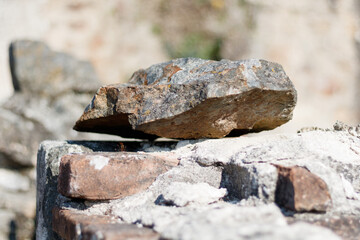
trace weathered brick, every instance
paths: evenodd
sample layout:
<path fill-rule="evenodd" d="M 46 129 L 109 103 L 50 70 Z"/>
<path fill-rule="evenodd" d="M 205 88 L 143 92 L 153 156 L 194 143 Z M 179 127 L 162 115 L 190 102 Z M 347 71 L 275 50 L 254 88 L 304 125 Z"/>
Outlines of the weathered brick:
<path fill-rule="evenodd" d="M 62 238 L 68 240 L 77 239 L 88 240 L 92 239 L 111 240 L 121 240 L 126 239 L 141 240 L 152 240 L 159 239 L 159 234 L 148 228 L 141 228 L 131 224 L 118 223 L 116 220 L 108 216 L 93 215 L 89 215 L 79 210 L 69 209 L 62 209 L 55 207 L 52 212 L 53 216 L 52 222 L 53 230 Z"/>
<path fill-rule="evenodd" d="M 344 240 L 356 240 L 360 239 L 360 220 L 358 216 L 350 215 L 334 215 L 332 216 L 322 216 L 319 218 L 315 217 L 315 218 L 310 217 L 308 218 L 305 217 L 300 219 L 297 219 L 293 217 L 287 217 L 287 223 L 292 224 L 298 222 L 308 222 L 308 223 L 328 228 L 330 229 Z"/>
<path fill-rule="evenodd" d="M 325 212 L 331 203 L 331 197 L 328 190 L 327 184 L 320 178 L 306 169 L 306 168 L 296 166 L 290 167 L 284 167 L 279 165 L 275 165 L 278 170 L 278 179 L 277 183 L 275 200 L 278 205 L 297 212 Z"/>
<path fill-rule="evenodd" d="M 178 164 L 179 161 L 170 153 L 166 154 L 156 154 L 120 152 L 116 153 L 102 153 L 80 154 L 67 155 L 61 158 L 60 169 L 58 180 L 58 191 L 63 195 L 68 197 L 92 200 L 103 200 L 120 198 L 134 194 L 144 190 L 150 186 L 159 175 L 167 171 Z"/>

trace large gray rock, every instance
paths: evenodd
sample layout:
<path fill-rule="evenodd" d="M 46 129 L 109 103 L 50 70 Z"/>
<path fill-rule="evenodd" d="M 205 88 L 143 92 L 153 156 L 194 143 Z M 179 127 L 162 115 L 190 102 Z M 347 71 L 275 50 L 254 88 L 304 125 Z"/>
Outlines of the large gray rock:
<path fill-rule="evenodd" d="M 98 88 L 99 84 L 96 74 L 91 64 L 85 61 L 80 61 L 73 57 L 64 53 L 52 51 L 47 45 L 39 41 L 19 40 L 11 43 L 9 52 L 11 72 L 15 91 L 27 92 L 32 94 L 36 94 L 53 98 L 70 91 L 81 92 L 91 92 Z"/>
<path fill-rule="evenodd" d="M 205 138 L 219 138 L 229 135 L 238 135 L 243 132 L 273 129 L 290 120 L 296 103 L 296 92 L 293 85 L 280 65 L 262 60 L 251 60 L 235 61 L 223 60 L 219 62 L 194 58 L 182 58 L 154 65 L 147 69 L 135 72 L 128 84 L 119 84 L 111 85 L 100 88 L 87 108 L 74 127 L 75 130 L 114 134 L 127 137 L 149 138 L 159 136 L 163 137 L 188 139 Z"/>

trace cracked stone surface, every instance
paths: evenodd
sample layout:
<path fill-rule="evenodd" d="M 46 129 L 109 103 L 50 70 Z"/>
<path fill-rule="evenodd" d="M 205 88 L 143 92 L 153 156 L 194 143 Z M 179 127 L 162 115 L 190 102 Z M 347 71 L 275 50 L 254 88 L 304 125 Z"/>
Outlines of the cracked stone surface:
<path fill-rule="evenodd" d="M 227 60 L 215 61 L 192 58 L 182 58 L 154 65 L 145 70 L 136 71 L 127 84 L 116 84 L 103 87 L 99 89 L 81 117 L 75 124 L 74 129 L 78 131 L 84 131 L 113 134 L 125 137 L 148 138 L 164 137 L 186 139 L 211 138 L 220 138 L 226 136 L 237 136 L 245 132 L 267 130 L 275 128 L 289 121 L 292 117 L 292 112 L 296 104 L 296 90 L 281 65 L 263 60 L 251 60 L 233 61 Z"/>

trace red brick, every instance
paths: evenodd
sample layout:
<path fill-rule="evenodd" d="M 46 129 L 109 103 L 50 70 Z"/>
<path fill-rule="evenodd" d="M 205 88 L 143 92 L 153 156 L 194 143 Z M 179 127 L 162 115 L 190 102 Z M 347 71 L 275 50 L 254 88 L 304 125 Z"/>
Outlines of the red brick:
<path fill-rule="evenodd" d="M 118 153 L 96 153 L 88 154 L 66 155 L 61 159 L 60 168 L 58 179 L 58 191 L 63 195 L 72 198 L 79 198 L 91 200 L 104 200 L 122 198 L 142 191 L 146 189 L 155 181 L 156 177 L 177 165 L 179 161 L 170 153 L 166 154 L 158 155 L 143 153 L 138 153 L 120 152 Z"/>
<path fill-rule="evenodd" d="M 115 219 L 113 219 L 108 216 L 88 215 L 79 210 L 61 209 L 55 207 L 52 212 L 53 216 L 52 221 L 53 230 L 62 238 L 67 240 L 78 239 L 88 240 L 92 239 L 113 240 L 121 240 L 125 239 L 140 240 L 152 240 L 159 239 L 159 234 L 148 228 L 140 228 L 135 225 L 131 224 L 118 223 Z"/>
<path fill-rule="evenodd" d="M 278 170 L 278 179 L 277 183 L 275 200 L 277 204 L 290 210 L 301 212 L 326 212 L 327 208 L 331 205 L 331 197 L 328 190 L 327 184 L 320 178 L 306 169 L 306 168 L 296 166 L 290 167 L 286 167 L 275 165 Z"/>

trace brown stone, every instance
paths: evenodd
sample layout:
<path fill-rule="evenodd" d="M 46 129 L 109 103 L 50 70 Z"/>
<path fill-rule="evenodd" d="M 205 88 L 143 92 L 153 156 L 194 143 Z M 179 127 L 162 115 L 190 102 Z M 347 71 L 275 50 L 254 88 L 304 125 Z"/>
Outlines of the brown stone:
<path fill-rule="evenodd" d="M 62 238 L 66 240 L 79 239 L 88 240 L 92 239 L 113 240 L 133 239 L 136 240 L 152 240 L 159 239 L 159 234 L 148 228 L 140 228 L 135 225 L 120 223 L 114 219 L 108 216 L 92 215 L 87 214 L 79 210 L 69 209 L 62 209 L 55 207 L 52 211 L 53 216 L 52 223 L 53 230 Z"/>
<path fill-rule="evenodd" d="M 338 235 L 344 240 L 356 240 L 360 239 L 360 220 L 359 216 L 332 216 L 334 217 L 329 217 L 316 220 L 310 220 L 309 222 L 316 225 L 326 227 L 330 229 Z"/>
<path fill-rule="evenodd" d="M 228 60 L 214 61 L 195 58 L 182 58 L 154 65 L 145 70 L 140 70 L 135 73 L 127 84 L 116 84 L 103 87 L 99 89 L 81 117 L 74 126 L 75 130 L 119 135 L 123 137 L 150 138 L 162 137 L 188 139 L 209 138 L 220 138 L 226 136 L 237 136 L 250 131 L 256 132 L 275 128 L 289 121 L 292 117 L 292 112 L 296 104 L 296 90 L 281 66 L 281 65 L 263 60 L 254 60 L 232 61 Z"/>
<path fill-rule="evenodd" d="M 300 219 L 293 217 L 287 217 L 287 223 L 292 224 L 299 222 L 305 222 L 319 226 L 325 227 L 330 229 L 344 240 L 356 240 L 360 239 L 360 217 L 352 215 L 348 215 L 336 216 L 338 215 L 319 217 L 308 216 L 304 215 Z"/>
<path fill-rule="evenodd" d="M 326 212 L 327 208 L 331 205 L 331 197 L 328 190 L 327 184 L 320 178 L 306 169 L 306 168 L 296 166 L 290 167 L 284 167 L 279 165 L 275 165 L 278 170 L 278 177 L 275 200 L 278 205 L 293 211 L 302 212 Z"/>
<path fill-rule="evenodd" d="M 65 155 L 61 160 L 58 181 L 58 191 L 63 195 L 68 197 L 92 200 L 103 200 L 120 198 L 134 194 L 144 190 L 150 186 L 155 181 L 156 177 L 177 165 L 179 161 L 170 153 L 159 155 L 144 153 L 116 152 L 118 153 L 101 153 L 81 154 Z"/>

